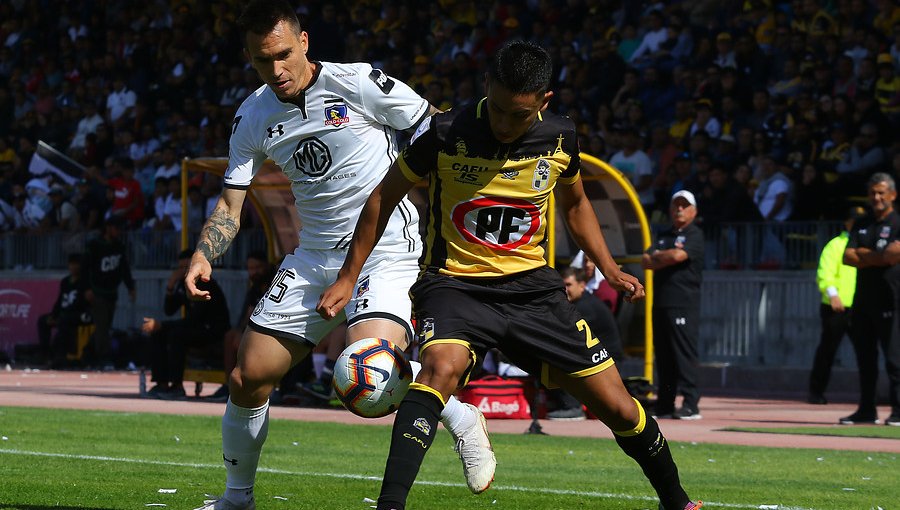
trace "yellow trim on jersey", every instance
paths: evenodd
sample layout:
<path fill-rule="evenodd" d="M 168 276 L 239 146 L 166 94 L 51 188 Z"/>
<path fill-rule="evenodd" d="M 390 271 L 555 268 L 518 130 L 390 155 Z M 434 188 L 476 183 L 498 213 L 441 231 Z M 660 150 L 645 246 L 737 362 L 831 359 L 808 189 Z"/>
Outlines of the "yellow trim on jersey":
<path fill-rule="evenodd" d="M 644 431 L 646 424 L 646 414 L 640 402 L 633 398 L 639 412 L 639 420 L 636 426 L 630 430 L 620 431 L 612 431 L 617 435 L 623 437 L 632 437 L 638 435 Z"/>
<path fill-rule="evenodd" d="M 596 374 L 605 370 L 609 368 L 615 364 L 613 358 L 608 358 L 607 360 L 600 364 L 596 366 L 586 369 L 570 374 L 570 376 L 578 378 L 582 378 L 590 376 Z"/>
<path fill-rule="evenodd" d="M 412 382 L 409 386 L 409 391 L 419 391 L 431 394 L 438 398 L 442 405 L 447 405 L 443 397 L 440 392 L 429 386 L 416 382 Z"/>
<path fill-rule="evenodd" d="M 557 180 L 560 184 L 561 183 L 568 185 L 571 185 L 578 181 L 580 178 L 580 171 L 571 177 L 564 177 L 560 176 Z"/>
<path fill-rule="evenodd" d="M 408 165 L 402 155 L 396 160 L 398 165 L 404 177 L 411 182 L 416 183 L 422 180 L 423 178 L 415 173 Z"/>
<path fill-rule="evenodd" d="M 596 366 L 576 372 L 568 374 L 570 377 L 577 378 L 583 378 L 602 372 L 615 364 L 614 359 L 610 358 Z M 542 362 L 540 379 L 542 384 L 548 389 L 555 389 L 560 386 L 552 380 L 549 371 L 549 365 Z"/>
<path fill-rule="evenodd" d="M 468 341 L 460 339 L 440 339 L 436 340 L 430 340 L 419 346 L 419 355 L 421 356 L 423 351 L 432 345 L 439 344 L 451 344 L 460 345 L 466 348 L 469 352 L 469 362 L 465 371 L 459 383 L 459 387 L 462 387 L 468 384 L 470 376 L 476 365 L 477 361 L 477 355 Z"/>

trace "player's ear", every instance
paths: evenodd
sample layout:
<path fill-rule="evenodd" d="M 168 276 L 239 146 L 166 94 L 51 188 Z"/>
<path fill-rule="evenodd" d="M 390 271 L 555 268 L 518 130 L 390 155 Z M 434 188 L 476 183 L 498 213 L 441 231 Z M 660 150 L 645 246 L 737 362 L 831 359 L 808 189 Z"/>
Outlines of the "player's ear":
<path fill-rule="evenodd" d="M 549 90 L 545 92 L 542 100 L 542 104 L 540 108 L 540 112 L 546 110 L 549 104 L 550 100 L 553 96 L 553 91 Z"/>

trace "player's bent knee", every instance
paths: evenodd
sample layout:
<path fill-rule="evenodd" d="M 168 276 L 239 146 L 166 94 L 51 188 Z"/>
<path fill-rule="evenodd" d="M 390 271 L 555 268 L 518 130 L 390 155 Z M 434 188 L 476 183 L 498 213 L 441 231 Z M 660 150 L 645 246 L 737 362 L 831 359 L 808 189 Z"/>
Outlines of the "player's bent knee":
<path fill-rule="evenodd" d="M 233 403 L 243 407 L 258 407 L 264 403 L 274 388 L 276 382 L 268 378 L 264 378 L 248 376 L 248 372 L 241 369 L 241 367 L 235 367 L 229 375 L 229 383 L 230 397 Z"/>

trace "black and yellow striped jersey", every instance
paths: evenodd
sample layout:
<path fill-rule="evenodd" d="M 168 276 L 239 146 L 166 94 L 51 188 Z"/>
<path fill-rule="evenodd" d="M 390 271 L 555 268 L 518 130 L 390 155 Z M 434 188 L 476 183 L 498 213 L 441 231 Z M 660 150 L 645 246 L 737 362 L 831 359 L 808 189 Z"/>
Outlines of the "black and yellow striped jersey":
<path fill-rule="evenodd" d="M 511 275 L 546 265 L 544 247 L 546 238 L 548 201 L 557 181 L 572 184 L 579 178 L 580 160 L 575 126 L 569 118 L 543 112 L 525 134 L 512 144 L 499 143 L 493 136 L 489 125 L 486 99 L 475 105 L 435 115 L 421 127 L 398 160 L 399 167 L 409 181 L 416 182 L 430 175 L 427 231 L 421 263 L 424 269 L 461 277 L 495 277 Z"/>

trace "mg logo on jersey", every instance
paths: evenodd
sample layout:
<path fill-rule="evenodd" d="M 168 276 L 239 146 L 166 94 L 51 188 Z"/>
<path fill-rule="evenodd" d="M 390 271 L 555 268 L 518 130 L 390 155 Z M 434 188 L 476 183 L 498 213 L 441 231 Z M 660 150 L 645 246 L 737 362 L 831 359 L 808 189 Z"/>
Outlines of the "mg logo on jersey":
<path fill-rule="evenodd" d="M 547 188 L 549 183 L 551 166 L 549 162 L 543 159 L 539 159 L 536 165 L 534 172 L 532 184 L 532 188 L 537 191 L 541 191 Z"/>
<path fill-rule="evenodd" d="M 308 137 L 299 142 L 292 157 L 298 170 L 311 177 L 321 177 L 328 171 L 332 163 L 332 157 L 327 145 L 315 137 Z"/>
<path fill-rule="evenodd" d="M 483 245 L 493 249 L 510 251 L 530 242 L 540 226 L 541 222 L 540 210 L 532 203 L 521 199 L 498 197 L 482 197 L 458 204 L 454 208 L 451 214 L 452 221 L 457 230 L 467 241 Z"/>
<path fill-rule="evenodd" d="M 347 107 L 345 103 L 337 103 L 326 106 L 324 114 L 325 114 L 325 125 L 338 126 L 342 124 L 351 122 L 347 113 Z"/>

